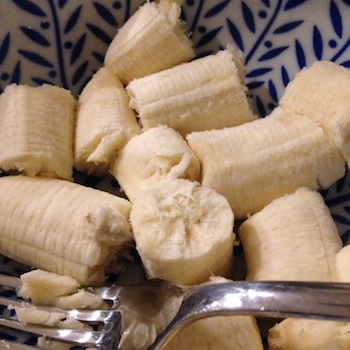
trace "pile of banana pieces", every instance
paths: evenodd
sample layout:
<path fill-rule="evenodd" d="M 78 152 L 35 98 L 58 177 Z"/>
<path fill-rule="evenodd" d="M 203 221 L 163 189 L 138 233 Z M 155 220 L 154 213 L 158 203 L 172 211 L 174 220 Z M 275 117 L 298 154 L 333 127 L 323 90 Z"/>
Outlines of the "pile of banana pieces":
<path fill-rule="evenodd" d="M 301 70 L 288 85 L 277 107 L 266 117 L 260 118 L 252 111 L 244 79 L 245 71 L 243 54 L 230 45 L 213 54 L 197 58 L 180 19 L 181 7 L 176 1 L 162 0 L 158 3 L 147 2 L 121 27 L 108 48 L 103 66 L 96 72 L 77 98 L 64 88 L 47 85 L 36 87 L 12 84 L 0 95 L 0 168 L 4 175 L 0 179 L 0 253 L 28 266 L 75 279 L 79 285 L 102 285 L 109 273 L 118 271 L 122 260 L 136 246 L 147 278 L 164 278 L 183 285 L 206 283 L 213 275 L 232 280 L 234 268 L 234 246 L 240 243 L 244 248 L 248 280 L 277 280 L 350 281 L 350 272 L 342 267 L 350 265 L 350 248 L 343 247 L 336 226 L 319 190 L 328 188 L 344 176 L 350 157 L 350 71 L 332 62 L 321 61 Z M 229 316 L 201 320 L 189 326 L 173 339 L 166 349 L 264 349 L 256 319 L 250 316 Z M 269 349 L 341 349 L 350 347 L 349 325 L 339 322 L 287 319 L 271 327 L 268 334 Z M 100 177 L 112 175 L 123 189 L 124 197 L 83 186 L 73 181 L 73 169 L 79 172 Z M 240 223 L 236 233 L 234 226 L 237 219 Z"/>

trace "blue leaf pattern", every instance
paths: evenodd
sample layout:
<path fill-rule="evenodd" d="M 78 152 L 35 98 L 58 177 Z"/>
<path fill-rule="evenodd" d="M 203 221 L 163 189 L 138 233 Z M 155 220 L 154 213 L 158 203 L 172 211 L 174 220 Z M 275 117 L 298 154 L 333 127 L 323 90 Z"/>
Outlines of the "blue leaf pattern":
<path fill-rule="evenodd" d="M 306 66 L 306 58 L 304 50 L 299 40 L 296 40 L 295 45 L 295 51 L 298 64 L 299 69 L 300 69 Z"/>
<path fill-rule="evenodd" d="M 227 19 L 227 24 L 228 28 L 233 40 L 236 44 L 239 49 L 243 51 L 244 51 L 244 45 L 242 36 L 236 25 L 235 26 L 234 22 L 229 19 Z"/>
<path fill-rule="evenodd" d="M 71 59 L 70 62 L 72 66 L 77 60 L 80 56 L 83 51 L 82 52 L 85 42 L 86 36 L 85 32 L 79 39 L 73 47 L 71 55 Z"/>
<path fill-rule="evenodd" d="M 232 0 L 226 0 L 221 2 L 220 2 L 209 9 L 204 16 L 206 18 L 208 18 L 216 15 L 220 12 L 225 9 L 230 2 Z"/>
<path fill-rule="evenodd" d="M 198 48 L 207 44 L 215 38 L 222 28 L 223 27 L 217 27 L 219 28 L 214 28 L 214 29 L 204 34 L 197 43 L 196 48 Z"/>
<path fill-rule="evenodd" d="M 2 42 L 0 46 L 0 65 L 4 62 L 8 53 L 10 44 L 10 33 L 7 33 Z"/>
<path fill-rule="evenodd" d="M 243 18 L 248 29 L 254 34 L 256 29 L 254 16 L 253 12 L 247 4 L 246 2 L 242 1 L 242 10 Z"/>
<path fill-rule="evenodd" d="M 273 31 L 273 34 L 283 34 L 291 31 L 299 26 L 305 21 L 301 20 L 298 20 L 300 21 L 295 21 L 289 22 L 280 26 Z"/>
<path fill-rule="evenodd" d="M 27 12 L 33 15 L 35 15 L 39 17 L 45 17 L 46 15 L 46 14 L 37 4 L 32 1 L 28 0 L 12 0 L 18 7 Z"/>
<path fill-rule="evenodd" d="M 12 74 L 11 79 L 11 83 L 14 83 L 19 84 L 21 79 L 21 63 L 19 60 L 15 66 L 13 71 Z"/>
<path fill-rule="evenodd" d="M 48 67 L 53 67 L 53 64 L 41 55 L 35 52 L 24 50 L 19 50 L 19 52 L 21 55 L 34 63 L 35 63 L 41 66 Z"/>
<path fill-rule="evenodd" d="M 64 8 L 68 1 L 69 0 L 59 0 L 58 3 L 59 8 L 62 9 Z"/>
<path fill-rule="evenodd" d="M 95 8 L 97 12 L 103 20 L 104 19 L 109 25 L 115 26 L 119 25 L 118 24 L 115 18 L 111 12 L 110 12 L 106 6 L 97 2 L 93 2 Z"/>
<path fill-rule="evenodd" d="M 79 83 L 79 82 L 83 76 L 86 70 L 89 63 L 89 61 L 85 61 L 79 66 L 73 75 L 72 82 L 72 84 L 73 86 Z"/>
<path fill-rule="evenodd" d="M 341 62 L 340 64 L 345 67 L 348 68 L 350 68 L 350 60 L 346 60 L 348 61 Z"/>
<path fill-rule="evenodd" d="M 290 81 L 290 76 L 289 78 L 288 72 L 286 68 L 287 67 L 282 66 L 281 69 L 281 77 L 284 87 L 286 87 Z"/>
<path fill-rule="evenodd" d="M 323 42 L 321 34 L 317 26 L 314 26 L 313 35 L 313 51 L 314 49 L 315 57 L 319 60 L 323 59 L 322 58 L 323 50 Z"/>
<path fill-rule="evenodd" d="M 297 7 L 298 7 L 303 4 L 307 1 L 309 0 L 288 0 L 286 3 L 285 7 L 284 8 L 285 11 L 291 10 L 296 8 Z"/>
<path fill-rule="evenodd" d="M 261 56 L 260 56 L 258 60 L 261 61 L 271 60 L 272 59 L 280 55 L 286 50 L 288 49 L 288 46 L 284 46 L 282 47 L 274 48 L 268 51 Z"/>
<path fill-rule="evenodd" d="M 102 41 L 103 42 L 108 45 L 112 40 L 112 38 L 101 28 L 93 24 L 89 23 L 86 24 L 86 25 L 91 32 L 91 33 L 95 35 L 95 37 Z"/>
<path fill-rule="evenodd" d="M 273 70 L 271 69 L 273 68 L 269 68 L 265 67 L 267 68 L 259 68 L 251 71 L 246 74 L 247 79 L 248 78 L 261 76 Z"/>
<path fill-rule="evenodd" d="M 67 34 L 75 27 L 79 19 L 81 13 L 82 7 L 82 5 L 80 5 L 74 10 L 68 19 L 64 29 L 64 33 Z"/>
<path fill-rule="evenodd" d="M 269 79 L 268 85 L 268 89 L 272 98 L 275 102 L 278 102 L 278 97 L 277 90 L 275 85 L 271 79 Z"/>
<path fill-rule="evenodd" d="M 270 0 L 261 0 L 261 1 L 266 7 L 270 7 Z"/>
<path fill-rule="evenodd" d="M 46 47 L 50 46 L 50 43 L 41 33 L 34 29 L 29 27 L 25 27 L 21 26 L 20 28 L 25 35 L 32 41 L 35 43 L 40 45 Z"/>
<path fill-rule="evenodd" d="M 342 38 L 343 31 L 342 20 L 341 14 L 339 9 L 336 3 L 332 0 L 330 4 L 330 15 L 332 24 L 335 32 L 338 36 L 340 38 Z"/>

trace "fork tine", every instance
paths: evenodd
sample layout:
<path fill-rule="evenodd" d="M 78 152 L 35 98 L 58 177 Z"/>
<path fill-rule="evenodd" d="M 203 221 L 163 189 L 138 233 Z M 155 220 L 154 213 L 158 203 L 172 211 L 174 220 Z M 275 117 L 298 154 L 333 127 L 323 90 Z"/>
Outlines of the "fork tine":
<path fill-rule="evenodd" d="M 20 278 L 0 274 L 0 285 L 3 290 L 16 290 L 9 296 L 0 295 L 0 306 L 10 309 L 15 307 L 28 308 L 58 313 L 64 318 L 77 320 L 94 327 L 90 330 L 84 329 L 72 329 L 55 327 L 25 323 L 19 321 L 8 312 L 0 314 L 0 327 L 10 328 L 20 332 L 23 332 L 37 336 L 43 336 L 61 342 L 67 342 L 73 345 L 88 347 L 95 347 L 98 349 L 116 349 L 120 338 L 121 316 L 120 312 L 113 310 L 63 309 L 55 307 L 42 305 L 38 305 L 32 302 L 25 301 L 17 296 L 15 291 L 21 286 L 21 282 Z M 15 350 L 34 350 L 39 348 L 24 346 L 24 345 L 7 342 L 0 342 L 0 348 Z"/>
<path fill-rule="evenodd" d="M 72 318 L 80 321 L 87 322 L 104 322 L 113 319 L 113 321 L 117 321 L 118 314 L 121 319 L 120 313 L 114 310 L 96 310 L 80 309 L 82 310 L 74 309 L 62 309 L 60 308 L 41 305 L 12 298 L 4 297 L 0 296 L 0 305 L 13 308 L 14 307 L 30 308 L 34 308 L 40 310 L 51 312 L 55 312 L 63 315 L 67 318 Z"/>
<path fill-rule="evenodd" d="M 33 334 L 37 336 L 41 336 L 62 342 L 67 342 L 73 344 L 71 345 L 90 346 L 96 347 L 99 349 L 115 349 L 119 340 L 119 331 L 113 322 L 107 322 L 102 330 L 93 330 L 91 331 L 83 329 L 70 329 L 53 327 L 49 327 L 31 324 L 23 323 L 16 320 L 0 317 L 0 326 L 18 330 L 26 333 Z"/>
<path fill-rule="evenodd" d="M 3 286 L 10 287 L 16 289 L 20 287 L 21 286 L 21 282 L 20 278 L 12 276 L 1 274 L 0 275 L 0 285 Z"/>

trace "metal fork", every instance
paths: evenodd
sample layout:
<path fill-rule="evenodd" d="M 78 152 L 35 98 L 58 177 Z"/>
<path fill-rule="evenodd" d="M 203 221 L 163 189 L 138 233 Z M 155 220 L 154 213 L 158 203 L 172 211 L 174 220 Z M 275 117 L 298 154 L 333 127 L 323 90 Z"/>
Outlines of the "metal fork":
<path fill-rule="evenodd" d="M 219 315 L 253 315 L 257 317 L 281 318 L 292 317 L 323 319 L 350 322 L 350 283 L 294 282 L 250 282 L 244 281 L 210 284 L 188 287 L 178 286 L 163 280 L 151 280 L 141 284 L 128 286 L 119 286 L 115 285 L 98 288 L 88 288 L 89 292 L 100 295 L 104 299 L 112 302 L 109 310 L 66 310 L 36 305 L 9 297 L 0 297 L 0 305 L 6 306 L 13 305 L 30 307 L 62 313 L 66 318 L 73 318 L 94 325 L 101 322 L 102 327 L 91 331 L 74 329 L 62 329 L 21 323 L 11 317 L 0 316 L 0 326 L 7 327 L 84 347 L 94 347 L 100 350 L 119 349 L 118 344 L 124 335 L 126 340 L 121 349 L 126 350 L 130 348 L 133 341 L 133 326 L 140 324 L 151 326 L 159 322 L 159 318 L 166 321 L 156 329 L 157 335 L 153 337 L 146 334 L 143 345 L 138 349 L 160 350 L 177 332 L 190 323 L 199 319 Z M 21 282 L 19 278 L 0 275 L 0 284 L 6 288 L 19 288 Z M 5 344 L 7 349 L 14 349 L 19 350 L 33 348 L 3 341 L 0 346 Z"/>

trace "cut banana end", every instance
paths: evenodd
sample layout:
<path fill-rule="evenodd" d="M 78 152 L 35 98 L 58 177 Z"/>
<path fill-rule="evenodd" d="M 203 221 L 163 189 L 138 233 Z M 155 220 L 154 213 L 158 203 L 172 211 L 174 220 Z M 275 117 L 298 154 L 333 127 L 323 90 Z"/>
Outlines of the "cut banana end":
<path fill-rule="evenodd" d="M 350 110 L 349 106 L 350 94 L 350 74 L 349 70 L 333 62 L 323 61 L 316 62 L 310 67 L 302 69 L 288 85 L 285 92 L 280 101 L 280 105 L 285 109 L 289 109 L 297 113 L 308 117 L 318 122 L 332 138 L 345 158 L 349 166 L 350 158 Z"/>
<path fill-rule="evenodd" d="M 108 174 L 109 169 L 114 158 L 132 136 L 138 135 L 141 131 L 134 112 L 129 106 L 129 98 L 123 86 L 117 77 L 108 70 L 107 68 L 103 67 L 95 74 L 83 90 L 78 100 L 76 121 L 74 159 L 74 165 L 76 169 L 84 173 L 92 174 L 101 176 Z"/>
<path fill-rule="evenodd" d="M 255 318 L 251 316 L 216 316 L 193 322 L 187 326 L 173 337 L 163 350 L 175 350 L 182 349 L 201 350 L 205 349 L 236 350 L 263 350 L 263 345 L 259 329 Z M 226 279 L 215 276 L 210 279 L 209 283 L 216 283 L 227 282 Z"/>
<path fill-rule="evenodd" d="M 349 323 L 331 321 L 288 318 L 270 329 L 268 335 L 268 345 L 270 350 L 294 350 L 298 349 L 303 350 L 345 350 L 350 348 L 350 327 Z"/>
<path fill-rule="evenodd" d="M 119 30 L 107 50 L 104 63 L 106 67 L 116 74 L 124 85 L 126 85 L 135 78 L 139 78 L 174 66 L 184 62 L 190 61 L 194 56 L 194 51 L 192 47 L 192 42 L 184 32 L 183 24 L 179 19 L 181 12 L 181 6 L 175 1 L 166 0 L 159 3 L 148 1 L 138 9 L 135 13 Z"/>
<path fill-rule="evenodd" d="M 133 80 L 126 88 L 130 96 L 130 106 L 137 111 L 142 125 L 145 130 L 160 125 L 166 125 L 175 129 L 183 136 L 193 131 L 198 131 L 228 127 L 244 123 L 256 119 L 251 110 L 244 83 L 244 68 L 241 53 L 230 46 L 226 49 L 218 52 L 218 53 L 194 60 L 190 62 L 138 79 Z"/>
<path fill-rule="evenodd" d="M 240 226 L 239 234 L 245 253 L 248 280 L 299 280 L 329 281 L 338 279 L 335 263 L 336 255 L 342 247 L 342 243 L 334 221 L 321 195 L 317 192 L 305 188 L 301 188 L 292 194 L 276 199 L 259 212 L 251 216 Z"/>
<path fill-rule="evenodd" d="M 3 219 L 0 224 L 0 253 L 28 266 L 73 277 L 82 285 L 98 284 L 104 282 L 106 273 L 117 266 L 118 260 L 125 252 L 132 240 L 128 221 L 131 205 L 129 201 L 111 194 L 62 180 L 37 177 L 28 177 L 19 175 L 0 178 L 0 209 Z"/>
<path fill-rule="evenodd" d="M 46 84 L 39 87 L 12 84 L 6 87 L 5 91 L 0 96 L 0 169 L 5 172 L 21 173 L 26 175 L 51 177 L 72 180 L 73 164 L 73 151 L 74 117 L 75 100 L 68 90 Z"/>
<path fill-rule="evenodd" d="M 136 195 L 141 191 L 150 187 L 157 185 L 161 182 L 167 181 L 179 178 L 184 178 L 193 181 L 198 180 L 200 175 L 200 166 L 199 162 L 181 135 L 171 128 L 164 126 L 154 128 L 150 129 L 137 136 L 133 137 L 120 152 L 112 170 L 112 173 L 120 185 L 130 201 L 133 201 Z"/>
<path fill-rule="evenodd" d="M 148 278 L 164 278 L 179 284 L 190 285 L 206 282 L 210 276 L 215 275 L 230 277 L 233 263 L 233 249 L 235 237 L 233 230 L 233 214 L 226 199 L 208 187 L 202 187 L 195 183 L 188 180 L 179 179 L 163 183 L 141 192 L 134 200 L 130 216 L 130 220 L 136 245 Z"/>
<path fill-rule="evenodd" d="M 26 273 L 25 273 L 20 276 L 22 284 L 19 290 L 17 291 L 18 295 L 25 299 L 29 299 L 35 303 L 56 306 L 61 308 L 90 309 L 103 309 L 108 306 L 100 296 L 87 292 L 86 290 L 82 289 L 80 283 L 72 277 L 63 275 L 59 275 L 55 273 L 42 270 L 32 270 Z"/>
<path fill-rule="evenodd" d="M 202 171 L 201 185 L 210 187 L 227 198 L 237 219 L 242 219 L 260 210 L 273 200 L 285 194 L 292 193 L 298 188 L 304 186 L 314 190 L 327 188 L 344 175 L 345 171 L 345 163 L 337 148 L 317 123 L 308 118 L 298 118 L 293 113 L 284 111 L 280 108 L 276 108 L 270 116 L 234 127 L 218 130 L 191 133 L 187 137 L 188 144 L 201 163 Z"/>

